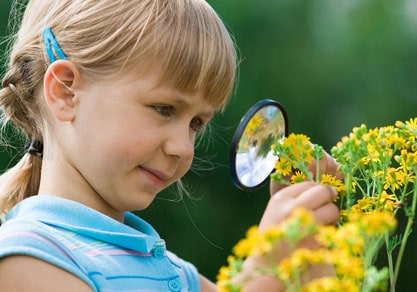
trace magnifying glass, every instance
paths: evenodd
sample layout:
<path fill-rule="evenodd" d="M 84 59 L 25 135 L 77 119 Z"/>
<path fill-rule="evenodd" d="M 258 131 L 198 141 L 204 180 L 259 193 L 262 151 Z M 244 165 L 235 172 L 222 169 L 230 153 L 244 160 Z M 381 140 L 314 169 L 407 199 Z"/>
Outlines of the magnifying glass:
<path fill-rule="evenodd" d="M 270 174 L 273 172 L 278 157 L 273 154 L 272 146 L 288 135 L 288 121 L 286 112 L 281 104 L 271 99 L 266 99 L 258 102 L 252 106 L 242 118 L 236 130 L 232 140 L 229 157 L 231 178 L 234 185 L 242 190 L 249 191 L 254 191 L 262 187 L 269 179 Z"/>

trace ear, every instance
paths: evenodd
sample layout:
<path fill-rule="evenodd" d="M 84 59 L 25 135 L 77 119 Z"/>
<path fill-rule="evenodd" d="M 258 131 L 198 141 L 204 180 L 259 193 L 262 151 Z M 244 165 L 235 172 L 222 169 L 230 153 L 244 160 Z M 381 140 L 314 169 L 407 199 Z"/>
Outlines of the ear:
<path fill-rule="evenodd" d="M 58 60 L 49 65 L 44 77 L 44 97 L 49 108 L 53 114 L 58 120 L 65 121 L 72 121 L 75 116 L 75 111 L 77 104 L 77 100 L 73 89 L 77 87 L 81 81 L 81 77 L 79 72 L 75 65 L 71 62 L 66 60 Z"/>

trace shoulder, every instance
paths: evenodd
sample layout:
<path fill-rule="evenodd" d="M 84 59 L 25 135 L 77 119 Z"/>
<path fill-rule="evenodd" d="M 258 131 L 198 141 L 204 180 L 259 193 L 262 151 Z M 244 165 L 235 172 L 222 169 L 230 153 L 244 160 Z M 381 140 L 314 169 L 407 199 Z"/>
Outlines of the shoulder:
<path fill-rule="evenodd" d="M 38 291 L 77 291 L 81 292 L 92 291 L 87 284 L 75 276 L 58 267 L 36 258 L 22 255 L 13 255 L 0 259 L 0 282 L 2 286 L 2 291 L 19 291 L 23 292 Z"/>
<path fill-rule="evenodd" d="M 218 290 L 215 284 L 203 276 L 201 275 L 199 276 L 200 284 L 200 291 L 203 292 L 217 292 Z"/>
<path fill-rule="evenodd" d="M 19 278 L 19 269 L 21 273 L 27 272 L 26 276 L 31 276 L 34 281 L 44 280 L 43 277 L 48 281 L 53 281 L 54 273 L 63 274 L 70 278 L 74 278 L 78 281 L 83 281 L 94 287 L 85 271 L 81 269 L 77 260 L 68 244 L 59 230 L 41 223 L 35 220 L 19 219 L 14 219 L 7 222 L 0 227 L 0 271 L 2 274 L 7 270 L 11 275 L 9 281 L 14 282 Z M 14 270 L 17 278 L 12 277 Z M 17 290 L 18 291 L 31 291 L 29 290 Z M 55 279 L 60 279 L 59 275 Z M 47 291 L 55 291 L 53 290 L 44 290 Z M 2 277 L 0 281 L 4 281 Z M 44 291 L 40 289 L 37 291 Z"/>
<path fill-rule="evenodd" d="M 44 257 L 49 258 L 62 258 L 66 257 L 62 244 L 58 238 L 59 236 L 59 231 L 50 228 L 41 223 L 34 220 L 16 219 L 7 222 L 0 227 L 0 257 L 16 254 L 24 254 L 42 258 Z"/>

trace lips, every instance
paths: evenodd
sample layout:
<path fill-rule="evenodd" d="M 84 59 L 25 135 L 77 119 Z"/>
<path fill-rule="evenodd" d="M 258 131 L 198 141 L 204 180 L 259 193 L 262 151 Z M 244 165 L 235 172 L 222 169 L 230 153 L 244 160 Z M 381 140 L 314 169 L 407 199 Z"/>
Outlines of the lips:
<path fill-rule="evenodd" d="M 138 168 L 140 168 L 150 182 L 155 185 L 159 187 L 165 187 L 170 177 L 170 176 L 167 175 L 159 171 L 141 166 Z"/>

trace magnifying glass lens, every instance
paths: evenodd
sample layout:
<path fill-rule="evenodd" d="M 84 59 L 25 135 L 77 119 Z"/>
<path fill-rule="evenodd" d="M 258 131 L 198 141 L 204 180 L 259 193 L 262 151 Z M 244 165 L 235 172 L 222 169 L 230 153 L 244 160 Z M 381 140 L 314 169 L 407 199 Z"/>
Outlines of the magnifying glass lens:
<path fill-rule="evenodd" d="M 232 180 L 236 186 L 243 190 L 251 191 L 259 188 L 267 182 L 271 173 L 274 169 L 278 157 L 273 154 L 273 145 L 277 143 L 287 135 L 287 117 L 284 108 L 278 102 L 271 100 L 262 100 L 251 107 L 242 119 L 236 130 L 232 143 L 230 154 L 230 167 Z"/>

